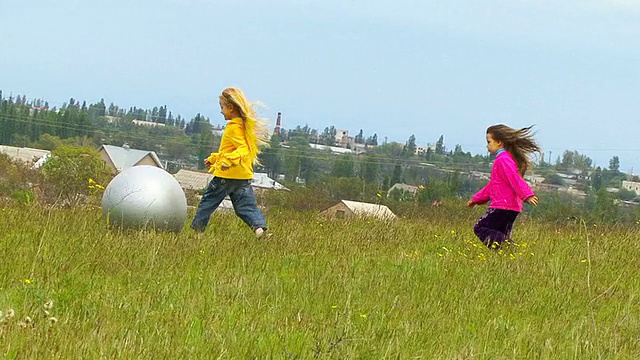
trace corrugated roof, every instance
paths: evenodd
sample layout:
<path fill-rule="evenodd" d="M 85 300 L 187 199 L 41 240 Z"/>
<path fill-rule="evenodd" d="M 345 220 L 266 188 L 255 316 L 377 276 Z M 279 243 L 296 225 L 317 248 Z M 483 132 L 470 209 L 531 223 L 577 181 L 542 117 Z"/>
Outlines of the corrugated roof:
<path fill-rule="evenodd" d="M 289 189 L 272 179 L 265 173 L 254 173 L 254 177 L 252 181 L 252 186 L 262 188 L 280 190 L 289 190 Z"/>
<path fill-rule="evenodd" d="M 141 150 L 110 145 L 102 145 L 99 150 L 104 149 L 118 171 L 121 171 L 135 165 L 146 156 L 150 155 L 159 168 L 164 168 L 163 167 L 158 157 L 154 151 Z"/>
<path fill-rule="evenodd" d="M 309 144 L 310 147 L 317 150 L 325 150 L 329 149 L 332 152 L 343 154 L 348 154 L 353 153 L 353 150 L 345 148 L 332 146 L 328 146 L 320 144 Z"/>
<path fill-rule="evenodd" d="M 18 160 L 29 163 L 34 163 L 41 158 L 46 155 L 50 155 L 50 151 L 32 148 L 22 147 L 16 147 L 10 146 L 0 145 L 0 151 L 15 160 Z"/>
<path fill-rule="evenodd" d="M 204 189 L 209 183 L 213 177 L 210 173 L 180 169 L 174 176 L 178 182 L 179 182 L 183 189 L 196 190 L 198 191 Z M 280 190 L 288 190 L 287 188 L 270 178 L 264 173 L 254 173 L 254 177 L 252 181 L 251 185 L 255 187 L 262 188 Z"/>
<path fill-rule="evenodd" d="M 183 189 L 194 190 L 198 191 L 206 188 L 209 183 L 213 177 L 213 175 L 204 172 L 200 172 L 182 169 L 180 169 L 174 176 Z"/>
<path fill-rule="evenodd" d="M 385 205 L 367 203 L 345 200 L 341 200 L 353 213 L 359 216 L 373 216 L 377 217 L 381 219 L 388 220 L 395 219 L 396 215 Z"/>
<path fill-rule="evenodd" d="M 402 183 L 396 183 L 388 190 L 388 194 L 389 193 L 396 189 L 413 193 L 414 194 L 418 191 L 418 187 L 416 186 L 406 184 Z"/>

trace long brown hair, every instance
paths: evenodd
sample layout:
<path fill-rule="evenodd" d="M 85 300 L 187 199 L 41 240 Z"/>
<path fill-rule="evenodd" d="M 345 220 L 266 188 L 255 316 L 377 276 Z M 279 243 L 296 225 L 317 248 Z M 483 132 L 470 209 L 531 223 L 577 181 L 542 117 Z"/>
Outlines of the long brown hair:
<path fill-rule="evenodd" d="M 535 140 L 532 131 L 533 126 L 519 129 L 514 129 L 502 124 L 488 126 L 486 133 L 491 135 L 494 140 L 502 142 L 506 151 L 510 153 L 516 162 L 520 175 L 524 176 L 525 172 L 531 167 L 531 161 L 528 155 L 532 153 L 537 153 L 541 154 L 541 149 Z"/>

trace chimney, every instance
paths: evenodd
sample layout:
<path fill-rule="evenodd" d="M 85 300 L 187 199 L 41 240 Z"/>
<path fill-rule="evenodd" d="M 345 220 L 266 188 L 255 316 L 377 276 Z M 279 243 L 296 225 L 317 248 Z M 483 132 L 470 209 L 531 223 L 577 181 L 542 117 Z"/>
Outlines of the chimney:
<path fill-rule="evenodd" d="M 280 135 L 281 127 L 281 112 L 278 112 L 277 115 L 276 125 L 274 131 L 276 134 Z"/>

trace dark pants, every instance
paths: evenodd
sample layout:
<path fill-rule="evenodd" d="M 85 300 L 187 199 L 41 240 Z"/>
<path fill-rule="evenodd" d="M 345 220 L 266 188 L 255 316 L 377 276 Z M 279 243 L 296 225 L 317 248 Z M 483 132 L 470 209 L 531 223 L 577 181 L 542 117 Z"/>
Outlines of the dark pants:
<path fill-rule="evenodd" d="M 204 231 L 209 221 L 211 214 L 215 211 L 228 194 L 233 204 L 236 215 L 242 219 L 246 224 L 254 230 L 258 228 L 267 228 L 266 220 L 263 214 L 257 207 L 256 199 L 251 184 L 251 180 L 227 179 L 214 177 L 210 182 L 199 204 L 194 218 L 191 224 L 191 228 L 198 231 Z"/>
<path fill-rule="evenodd" d="M 488 247 L 494 249 L 499 248 L 505 241 L 510 242 L 513 225 L 519 213 L 515 211 L 489 208 L 485 214 L 478 220 L 474 227 L 474 231 L 478 238 Z"/>

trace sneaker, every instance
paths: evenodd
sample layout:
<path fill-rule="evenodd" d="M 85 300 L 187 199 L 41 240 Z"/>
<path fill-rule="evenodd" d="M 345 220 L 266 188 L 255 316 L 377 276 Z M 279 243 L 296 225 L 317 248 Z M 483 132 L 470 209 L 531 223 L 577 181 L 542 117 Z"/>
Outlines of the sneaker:
<path fill-rule="evenodd" d="M 254 232 L 255 232 L 256 238 L 261 239 L 269 239 L 272 235 L 271 233 L 267 233 L 265 228 L 256 228 Z"/>

